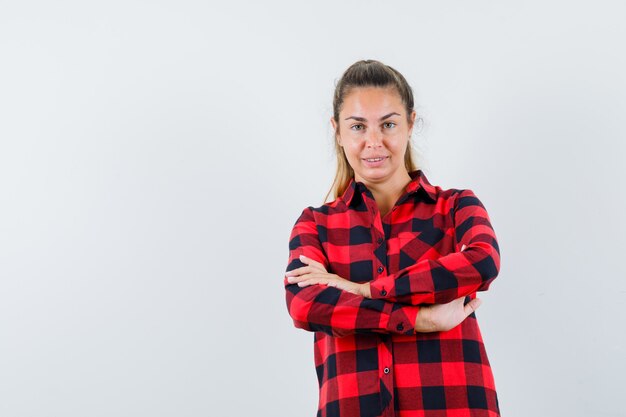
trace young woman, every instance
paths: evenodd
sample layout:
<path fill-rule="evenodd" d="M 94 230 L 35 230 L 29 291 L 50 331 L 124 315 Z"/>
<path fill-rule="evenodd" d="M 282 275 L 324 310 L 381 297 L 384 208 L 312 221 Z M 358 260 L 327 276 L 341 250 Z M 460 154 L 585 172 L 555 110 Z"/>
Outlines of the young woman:
<path fill-rule="evenodd" d="M 411 88 L 398 71 L 376 60 L 358 61 L 347 69 L 337 84 L 334 97 L 334 112 L 331 122 L 335 132 L 337 170 L 333 188 L 335 200 L 316 208 L 307 207 L 298 218 L 290 235 L 288 264 L 285 282 L 287 307 L 296 327 L 314 332 L 314 356 L 319 386 L 318 417 L 393 416 L 499 416 L 499 406 L 493 377 L 474 311 L 480 304 L 475 292 L 486 290 L 499 273 L 500 253 L 495 234 L 484 206 L 470 189 L 443 189 L 430 183 L 422 170 L 416 168 L 411 153 L 410 139 L 416 116 Z"/>

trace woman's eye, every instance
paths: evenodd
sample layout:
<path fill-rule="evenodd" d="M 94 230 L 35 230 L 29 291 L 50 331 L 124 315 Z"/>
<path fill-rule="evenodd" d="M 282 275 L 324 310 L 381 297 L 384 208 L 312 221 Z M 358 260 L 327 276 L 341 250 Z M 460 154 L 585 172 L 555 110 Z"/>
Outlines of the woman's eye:
<path fill-rule="evenodd" d="M 395 127 L 396 124 L 393 122 L 385 122 L 383 126 L 386 128 L 391 128 Z"/>
<path fill-rule="evenodd" d="M 359 124 L 358 124 L 351 126 L 351 129 L 354 130 L 361 130 L 363 129 L 363 125 Z"/>

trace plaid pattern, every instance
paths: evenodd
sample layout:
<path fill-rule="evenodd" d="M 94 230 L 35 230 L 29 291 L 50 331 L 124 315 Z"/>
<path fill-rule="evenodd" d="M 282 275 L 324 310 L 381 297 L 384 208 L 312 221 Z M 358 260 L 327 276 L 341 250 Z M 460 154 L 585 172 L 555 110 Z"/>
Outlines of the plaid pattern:
<path fill-rule="evenodd" d="M 471 315 L 459 325 L 447 332 L 417 333 L 413 327 L 421 304 L 444 303 L 465 295 L 467 303 L 479 291 L 485 291 L 499 272 L 500 254 L 495 234 L 484 206 L 471 190 L 445 189 L 431 185 L 422 171 L 409 172 L 412 179 L 393 209 L 382 218 L 371 193 L 363 183 L 352 180 L 341 197 L 318 208 L 306 207 L 295 224 L 290 237 L 288 271 L 305 265 L 298 258 L 302 254 L 324 264 L 329 272 L 356 282 L 371 281 L 372 300 L 331 287 L 316 285 L 301 288 L 284 280 L 287 306 L 296 327 L 314 332 L 314 358 L 320 390 L 317 417 L 396 416 L 402 417 L 453 416 L 499 416 L 499 406 L 493 377 L 475 314 Z"/>

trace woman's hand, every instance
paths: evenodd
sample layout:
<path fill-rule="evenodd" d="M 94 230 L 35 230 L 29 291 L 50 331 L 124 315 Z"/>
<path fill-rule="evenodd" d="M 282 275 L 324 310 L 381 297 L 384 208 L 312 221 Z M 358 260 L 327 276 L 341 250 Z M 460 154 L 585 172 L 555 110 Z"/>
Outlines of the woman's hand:
<path fill-rule="evenodd" d="M 317 284 L 335 287 L 341 290 L 369 298 L 371 298 L 371 293 L 369 283 L 365 283 L 361 284 L 347 280 L 335 274 L 331 274 L 326 271 L 324 265 L 300 254 L 300 261 L 308 265 L 290 271 L 285 274 L 289 283 L 297 283 L 299 287 L 304 287 Z"/>
<path fill-rule="evenodd" d="M 471 300 L 468 304 L 464 305 L 464 301 L 465 297 L 461 297 L 451 302 L 444 304 L 425 305 L 420 308 L 416 319 L 415 330 L 418 332 L 426 332 L 447 331 L 457 326 L 478 308 L 481 304 L 481 300 L 476 298 Z"/>

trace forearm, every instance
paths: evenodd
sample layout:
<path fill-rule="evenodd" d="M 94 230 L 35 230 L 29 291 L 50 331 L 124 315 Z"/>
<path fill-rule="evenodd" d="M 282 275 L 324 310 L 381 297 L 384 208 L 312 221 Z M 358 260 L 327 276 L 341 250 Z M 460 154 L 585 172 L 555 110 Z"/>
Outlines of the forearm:
<path fill-rule="evenodd" d="M 446 303 L 460 297 L 469 295 L 477 291 L 487 290 L 492 282 L 498 275 L 500 266 L 500 252 L 496 237 L 485 208 L 470 190 L 464 190 L 460 194 L 455 205 L 455 242 L 458 247 L 465 247 L 463 251 L 454 252 L 436 259 L 425 259 L 387 276 L 381 276 L 370 283 L 371 298 L 394 302 L 400 302 L 412 305 Z"/>
<path fill-rule="evenodd" d="M 370 291 L 372 299 L 381 299 L 394 302 L 400 302 L 412 305 L 445 303 L 460 297 L 469 295 L 477 291 L 484 291 L 488 289 L 492 281 L 497 277 L 499 270 L 499 258 L 495 249 L 479 248 L 465 253 L 454 253 L 435 260 L 423 260 L 394 274 L 379 278 L 370 283 Z"/>
<path fill-rule="evenodd" d="M 414 334 L 414 328 L 419 310 L 418 306 L 410 306 L 379 300 L 370 299 L 334 288 L 321 285 L 313 285 L 302 288 L 295 284 L 285 284 L 287 306 L 295 326 L 308 331 L 321 331 L 333 336 L 341 336 L 358 333 L 381 333 Z"/>
<path fill-rule="evenodd" d="M 321 331 L 334 336 L 339 336 L 357 333 L 395 333 L 408 334 L 412 333 L 419 307 L 403 305 L 382 300 L 373 300 L 336 288 L 323 285 L 313 285 L 302 287 L 295 283 L 289 283 L 286 276 L 284 282 L 287 307 L 295 326 L 310 331 Z M 290 237 L 289 248 L 289 259 L 286 273 L 306 266 L 300 259 L 301 254 L 323 265 L 325 270 L 329 270 L 329 262 L 320 242 L 312 210 L 308 208 L 302 212 L 295 224 Z"/>

